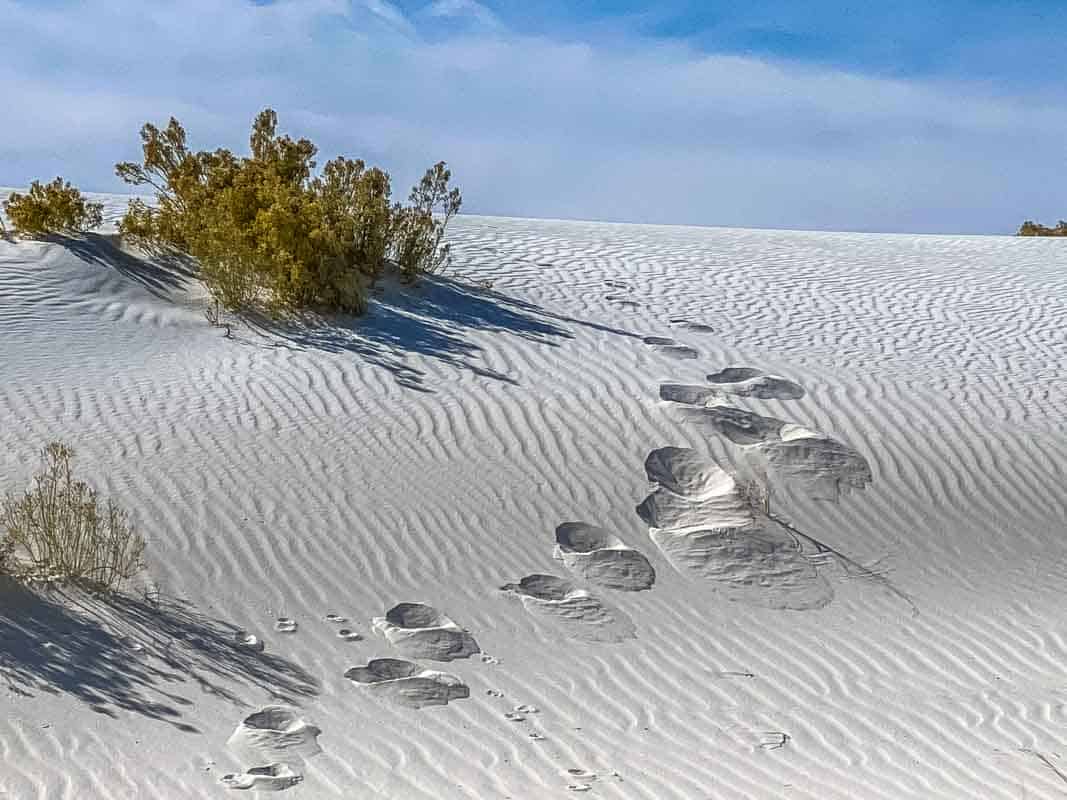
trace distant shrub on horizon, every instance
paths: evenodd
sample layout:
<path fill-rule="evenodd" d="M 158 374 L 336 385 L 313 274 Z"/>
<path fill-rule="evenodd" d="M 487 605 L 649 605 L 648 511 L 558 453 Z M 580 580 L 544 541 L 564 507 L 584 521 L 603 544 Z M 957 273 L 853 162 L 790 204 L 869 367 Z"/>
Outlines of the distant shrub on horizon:
<path fill-rule="evenodd" d="M 1022 225 L 1016 234 L 1019 236 L 1038 236 L 1067 237 L 1067 221 L 1061 219 L 1055 227 L 1049 227 L 1027 220 Z"/>
<path fill-rule="evenodd" d="M 2 205 L 16 235 L 39 236 L 56 233 L 85 232 L 102 224 L 102 204 L 88 202 L 77 188 L 57 176 L 54 181 L 43 185 L 40 181 L 33 181 L 26 195 L 14 191 Z M 1 222 L 0 230 L 4 230 Z"/>
<path fill-rule="evenodd" d="M 256 116 L 250 138 L 251 156 L 241 158 L 226 150 L 190 152 L 182 125 L 172 117 L 165 130 L 148 123 L 142 129 L 143 163 L 124 162 L 116 165 L 116 174 L 129 184 L 154 187 L 158 199 L 155 207 L 134 199 L 119 226 L 120 235 L 147 246 L 176 248 L 199 260 L 203 279 L 214 297 L 229 310 L 240 310 L 261 304 L 272 310 L 320 308 L 361 313 L 370 288 L 390 264 L 409 282 L 448 263 L 449 246 L 442 242 L 446 226 L 461 206 L 460 191 L 448 186 L 451 175 L 443 161 L 433 166 L 410 194 L 410 206 L 390 203 L 391 188 L 388 174 L 357 159 L 334 158 L 314 176 L 316 148 L 309 140 L 277 135 L 277 114 L 268 108 Z"/>

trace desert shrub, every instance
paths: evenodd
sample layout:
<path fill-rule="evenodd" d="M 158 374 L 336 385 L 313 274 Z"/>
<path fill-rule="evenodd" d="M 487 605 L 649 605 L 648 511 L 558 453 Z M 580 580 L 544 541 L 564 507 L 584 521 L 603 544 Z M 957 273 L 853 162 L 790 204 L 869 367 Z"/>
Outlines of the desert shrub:
<path fill-rule="evenodd" d="M 1060 220 L 1055 227 L 1048 227 L 1028 220 L 1023 223 L 1016 235 L 1023 236 L 1067 236 L 1067 220 Z"/>
<path fill-rule="evenodd" d="M 87 202 L 77 188 L 57 177 L 53 182 L 45 184 L 35 180 L 31 185 L 28 194 L 13 192 L 4 203 L 4 210 L 15 232 L 27 236 L 38 236 L 50 233 L 73 232 L 83 232 L 102 225 L 102 204 Z"/>
<path fill-rule="evenodd" d="M 144 539 L 130 527 L 127 514 L 109 498 L 102 504 L 98 493 L 85 483 L 74 478 L 72 469 L 73 449 L 59 442 L 53 442 L 44 449 L 42 470 L 34 476 L 32 488 L 20 494 L 10 492 L 0 504 L 0 527 L 4 531 L 0 549 L 5 555 L 4 570 L 35 579 L 72 581 L 103 589 L 114 589 L 143 567 Z"/>
<path fill-rule="evenodd" d="M 321 308 L 355 312 L 364 310 L 368 290 L 391 260 L 405 276 L 435 270 L 447 260 L 448 247 L 443 243 L 444 227 L 461 205 L 459 191 L 447 188 L 451 175 L 442 162 L 429 170 L 411 195 L 412 208 L 390 204 L 391 186 L 388 174 L 359 160 L 336 157 L 315 174 L 317 148 L 308 140 L 277 135 L 277 115 L 268 108 L 255 118 L 250 139 L 251 156 L 239 157 L 227 150 L 190 152 L 183 127 L 173 117 L 164 130 L 148 123 L 141 129 L 143 163 L 124 162 L 115 166 L 118 176 L 132 185 L 153 187 L 158 198 L 154 207 L 134 200 L 119 226 L 120 234 L 146 246 L 176 248 L 197 258 L 208 290 L 229 310 L 261 304 L 273 309 Z M 444 213 L 444 219 L 433 218 L 435 208 Z"/>
<path fill-rule="evenodd" d="M 450 245 L 442 243 L 447 223 L 457 214 L 461 204 L 461 196 L 458 189 L 449 189 L 448 185 L 451 175 L 444 162 L 439 162 L 428 170 L 418 185 L 412 189 L 409 199 L 410 207 L 397 206 L 394 211 L 393 257 L 404 277 L 411 281 L 421 273 L 435 273 L 447 264 L 450 258 Z M 440 219 L 434 216 L 435 210 L 440 212 Z"/>

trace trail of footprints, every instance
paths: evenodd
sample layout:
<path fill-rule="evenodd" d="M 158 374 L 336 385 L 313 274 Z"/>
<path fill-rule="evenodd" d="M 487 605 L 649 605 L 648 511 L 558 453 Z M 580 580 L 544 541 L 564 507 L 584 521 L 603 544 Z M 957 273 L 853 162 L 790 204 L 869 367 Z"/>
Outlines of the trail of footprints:
<path fill-rule="evenodd" d="M 871 484 L 871 469 L 860 453 L 826 435 L 732 405 L 730 398 L 793 400 L 804 396 L 804 389 L 794 382 L 747 367 L 728 367 L 708 376 L 706 385 L 662 383 L 659 398 L 681 406 L 685 418 L 707 426 L 743 449 L 755 472 L 766 476 L 766 482 L 746 480 L 690 448 L 666 447 L 651 450 L 643 466 L 652 491 L 635 509 L 648 528 L 650 539 L 679 573 L 711 582 L 726 598 L 775 608 L 803 610 L 822 607 L 833 599 L 833 587 L 820 570 L 837 554 L 771 514 L 767 482 L 773 478 L 796 482 L 829 499 Z M 499 588 L 531 614 L 555 626 L 566 636 L 593 642 L 618 643 L 635 637 L 634 621 L 600 591 L 637 592 L 653 589 L 657 572 L 646 556 L 607 529 L 584 522 L 564 522 L 556 528 L 553 556 L 571 577 L 534 572 Z M 442 611 L 421 602 L 401 602 L 371 621 L 371 628 L 402 657 L 376 657 L 343 673 L 367 697 L 414 710 L 469 698 L 471 688 L 456 674 L 420 665 L 419 660 L 446 662 L 478 656 L 485 665 L 500 661 L 483 652 L 472 634 Z M 220 778 L 227 788 L 277 792 L 301 783 L 303 760 L 317 754 L 320 730 L 287 706 L 267 706 L 244 718 L 227 744 L 249 762 L 263 764 Z M 670 358 L 698 358 L 697 350 L 667 337 L 647 336 L 643 344 Z M 599 776 L 575 766 L 563 774 L 570 792 L 590 792 Z M 504 720 L 526 729 L 540 709 L 520 703 L 502 714 Z M 324 619 L 344 642 L 362 640 L 346 618 L 330 612 Z M 251 632 L 237 631 L 233 646 L 260 652 L 265 644 Z M 279 634 L 297 633 L 297 621 L 279 616 L 274 627 Z M 761 747 L 778 750 L 790 740 L 788 734 L 776 732 Z M 710 326 L 675 317 L 670 324 L 708 333 Z M 547 739 L 539 730 L 527 729 L 531 742 Z M 488 689 L 487 696 L 504 700 L 503 691 Z M 632 291 L 618 283 L 611 288 Z"/>

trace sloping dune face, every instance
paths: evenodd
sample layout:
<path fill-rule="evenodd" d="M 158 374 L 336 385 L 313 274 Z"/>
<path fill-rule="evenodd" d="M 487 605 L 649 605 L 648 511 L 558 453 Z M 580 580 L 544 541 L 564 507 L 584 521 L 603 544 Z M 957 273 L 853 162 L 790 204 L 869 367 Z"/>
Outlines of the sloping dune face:
<path fill-rule="evenodd" d="M 1067 250 L 1061 242 L 992 237 L 893 236 L 656 227 L 463 217 L 454 224 L 454 269 L 413 289 L 384 284 L 363 320 L 233 321 L 232 337 L 208 325 L 194 265 L 142 258 L 106 237 L 0 244 L 0 490 L 25 489 L 44 443 L 59 438 L 75 447 L 78 472 L 124 504 L 145 536 L 152 591 L 113 601 L 0 586 L 1 797 L 218 798 L 238 789 L 279 791 L 279 797 L 548 798 L 589 787 L 588 797 L 669 800 L 783 797 L 890 799 L 1063 797 L 1067 621 L 1062 608 L 1067 498 L 1066 383 Z M 441 636 L 477 642 L 448 664 L 429 660 L 438 650 L 403 649 Z M 763 474 L 770 495 L 736 493 Z M 118 218 L 123 199 L 109 198 L 108 219 Z M 812 491 L 828 475 L 835 491 Z"/>

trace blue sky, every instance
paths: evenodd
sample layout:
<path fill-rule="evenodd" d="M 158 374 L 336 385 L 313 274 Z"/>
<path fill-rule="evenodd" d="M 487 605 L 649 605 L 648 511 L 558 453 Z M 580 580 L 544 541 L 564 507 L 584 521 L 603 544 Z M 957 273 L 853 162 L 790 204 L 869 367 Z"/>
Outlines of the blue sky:
<path fill-rule="evenodd" d="M 61 174 L 88 190 L 123 190 L 111 172 L 114 162 L 137 157 L 139 125 L 177 115 L 195 146 L 244 149 L 251 117 L 263 106 L 276 107 L 284 130 L 314 139 L 325 157 L 341 153 L 379 163 L 391 172 L 399 196 L 429 162 L 447 159 L 464 194 L 467 213 L 715 225 L 854 230 L 981 233 L 1010 232 L 1026 217 L 1052 222 L 1067 214 L 1067 102 L 1064 15 L 1053 2 L 793 2 L 565 0 L 187 0 L 181 4 L 159 0 L 0 0 L 4 54 L 0 75 L 0 186 Z"/>

